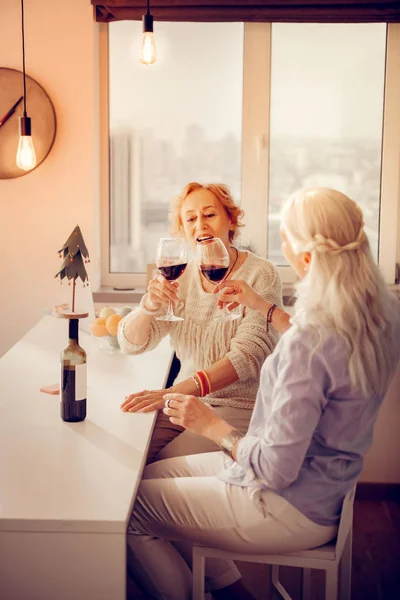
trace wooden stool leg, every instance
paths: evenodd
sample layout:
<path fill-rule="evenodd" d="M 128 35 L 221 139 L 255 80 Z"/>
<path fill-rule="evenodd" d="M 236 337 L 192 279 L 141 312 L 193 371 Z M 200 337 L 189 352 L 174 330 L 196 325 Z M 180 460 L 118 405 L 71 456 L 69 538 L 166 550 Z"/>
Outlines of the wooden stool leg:
<path fill-rule="evenodd" d="M 280 598 L 284 600 L 292 600 L 291 596 L 288 593 L 284 587 L 279 580 L 279 565 L 271 565 L 271 578 L 270 597 L 272 598 L 276 597 L 276 593 L 278 593 Z"/>
<path fill-rule="evenodd" d="M 326 570 L 325 598 L 325 600 L 338 600 L 338 570 L 336 566 Z"/>
<path fill-rule="evenodd" d="M 311 574 L 312 570 L 305 567 L 302 571 L 302 600 L 311 600 Z"/>
<path fill-rule="evenodd" d="M 350 600 L 351 596 L 351 580 L 352 558 L 352 529 L 350 529 L 343 551 L 339 568 L 340 574 L 340 600 Z"/>
<path fill-rule="evenodd" d="M 193 564 L 192 568 L 193 580 L 193 592 L 192 596 L 193 600 L 204 600 L 204 590 L 205 568 L 205 558 L 198 550 L 198 548 L 194 548 L 193 555 Z"/>

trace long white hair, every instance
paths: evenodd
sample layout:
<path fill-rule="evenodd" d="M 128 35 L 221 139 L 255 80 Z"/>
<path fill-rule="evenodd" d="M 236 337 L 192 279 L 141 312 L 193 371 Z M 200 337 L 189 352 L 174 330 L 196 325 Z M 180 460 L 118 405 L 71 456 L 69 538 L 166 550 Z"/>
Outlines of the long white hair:
<path fill-rule="evenodd" d="M 389 291 L 372 256 L 369 243 L 365 233 L 362 211 L 355 202 L 340 192 L 324 188 L 314 188 L 293 193 L 284 205 L 282 213 L 282 226 L 295 253 L 310 252 L 311 260 L 308 273 L 297 285 L 295 311 L 292 322 L 299 327 L 313 327 L 321 341 L 321 330 L 326 327 L 334 329 L 344 340 L 349 352 L 349 373 L 352 384 L 365 392 L 384 393 L 395 367 L 394 336 L 391 325 L 391 307 L 393 308 Z"/>

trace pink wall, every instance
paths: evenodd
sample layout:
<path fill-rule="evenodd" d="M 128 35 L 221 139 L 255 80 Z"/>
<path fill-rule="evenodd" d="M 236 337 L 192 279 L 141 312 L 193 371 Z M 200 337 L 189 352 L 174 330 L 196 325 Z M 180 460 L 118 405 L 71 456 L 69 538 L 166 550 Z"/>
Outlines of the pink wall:
<path fill-rule="evenodd" d="M 62 289 L 53 277 L 59 265 L 57 250 L 65 241 L 75 225 L 79 223 L 93 258 L 95 235 L 95 209 L 98 191 L 97 174 L 97 153 L 95 96 L 97 71 L 95 67 L 97 27 L 93 20 L 90 0 L 70 0 L 67 10 L 64 0 L 25 0 L 26 71 L 47 90 L 54 105 L 57 119 L 57 132 L 54 145 L 47 159 L 34 171 L 20 178 L 0 181 L 0 303 L 2 319 L 0 342 L 0 357 L 38 320 L 45 309 L 60 301 Z M 20 1 L 2 0 L 0 24 L 0 65 L 22 70 Z"/>
<path fill-rule="evenodd" d="M 0 310 L 1 318 L 0 357 L 38 320 L 45 309 L 60 301 L 60 285 L 52 278 L 60 263 L 56 252 L 78 222 L 92 255 L 92 285 L 96 286 L 95 275 L 100 269 L 94 250 L 97 241 L 98 187 L 97 26 L 93 21 L 90 0 L 69 0 L 67 11 L 64 0 L 25 0 L 26 47 L 26 71 L 41 83 L 50 95 L 56 110 L 58 129 L 54 147 L 46 160 L 37 170 L 18 179 L 0 181 Z M 400 371 L 385 401 L 376 427 L 374 445 L 366 459 L 363 481 L 400 482 Z M 21 69 L 20 25 L 20 3 L 15 0 L 2 0 L 0 24 L 0 66 Z"/>

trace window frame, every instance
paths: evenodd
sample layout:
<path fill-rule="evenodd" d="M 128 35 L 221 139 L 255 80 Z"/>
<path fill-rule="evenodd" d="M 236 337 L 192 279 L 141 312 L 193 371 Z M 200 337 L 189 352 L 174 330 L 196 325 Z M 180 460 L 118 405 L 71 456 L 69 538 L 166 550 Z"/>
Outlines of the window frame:
<path fill-rule="evenodd" d="M 270 123 L 271 23 L 246 23 L 244 28 L 243 92 L 242 127 L 242 182 L 241 205 L 245 212 L 246 227 L 241 231 L 241 241 L 262 256 L 267 256 L 268 236 L 269 157 Z M 400 23 L 386 24 L 387 32 L 383 115 L 383 125 L 378 263 L 387 284 L 394 284 L 396 280 L 396 264 L 400 264 L 400 76 Z M 99 24 L 99 58 L 100 72 L 99 83 L 100 105 L 100 243 L 101 285 L 122 289 L 145 289 L 147 273 L 110 273 L 110 185 L 109 162 L 109 97 L 108 24 Z M 291 266 L 278 266 L 284 286 L 292 286 L 297 278 Z"/>

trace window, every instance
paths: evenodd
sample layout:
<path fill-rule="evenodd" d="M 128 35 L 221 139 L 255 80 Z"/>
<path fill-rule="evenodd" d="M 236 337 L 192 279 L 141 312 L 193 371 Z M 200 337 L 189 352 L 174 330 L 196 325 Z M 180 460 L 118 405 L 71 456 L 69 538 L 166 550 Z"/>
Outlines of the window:
<path fill-rule="evenodd" d="M 246 226 L 242 231 L 242 242 L 279 265 L 284 282 L 294 281 L 294 274 L 281 255 L 279 232 L 279 209 L 289 193 L 301 187 L 318 185 L 337 188 L 358 201 L 363 209 L 371 246 L 389 284 L 394 280 L 399 225 L 400 141 L 400 25 L 370 24 L 312 24 L 156 23 L 157 63 L 145 68 L 138 60 L 141 31 L 140 23 L 123 21 L 108 24 L 108 46 L 104 43 L 106 59 L 101 71 L 110 77 L 102 96 L 109 95 L 107 132 L 109 171 L 108 194 L 104 201 L 102 247 L 103 285 L 144 285 L 146 264 L 153 262 L 158 238 L 168 233 L 168 209 L 170 201 L 190 181 L 221 181 L 228 184 L 244 208 Z"/>
<path fill-rule="evenodd" d="M 367 24 L 274 24 L 272 28 L 271 75 L 270 158 L 268 233 L 268 256 L 279 264 L 286 263 L 280 251 L 279 230 L 279 214 L 282 203 L 292 191 L 303 187 L 322 186 L 340 190 L 358 202 L 363 210 L 368 234 L 373 254 L 378 257 L 378 249 L 384 82 L 386 42 L 386 25 L 381 23 Z"/>
<path fill-rule="evenodd" d="M 123 21 L 110 24 L 109 31 L 109 132 L 110 156 L 110 273 L 142 273 L 146 271 L 146 264 L 154 262 L 155 251 L 159 238 L 168 234 L 168 210 L 171 201 L 189 181 L 215 181 L 227 183 L 239 202 L 241 185 L 242 78 L 243 68 L 243 24 L 157 23 L 157 62 L 147 69 L 138 60 L 141 37 L 141 24 Z"/>

